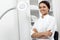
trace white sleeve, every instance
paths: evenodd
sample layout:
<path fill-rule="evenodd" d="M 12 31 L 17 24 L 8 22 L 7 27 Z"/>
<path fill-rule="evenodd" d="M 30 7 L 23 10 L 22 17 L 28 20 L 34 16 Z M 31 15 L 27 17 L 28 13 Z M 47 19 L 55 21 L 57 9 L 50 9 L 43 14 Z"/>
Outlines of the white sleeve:
<path fill-rule="evenodd" d="M 51 30 L 52 34 L 51 38 L 52 37 L 53 37 L 55 32 L 57 29 L 57 25 L 54 17 L 50 22 L 48 27 L 47 30 L 47 31 Z"/>
<path fill-rule="evenodd" d="M 36 32 L 33 31 L 34 27 L 35 29 L 37 25 L 37 20 L 32 27 L 31 31 L 31 35 Z"/>

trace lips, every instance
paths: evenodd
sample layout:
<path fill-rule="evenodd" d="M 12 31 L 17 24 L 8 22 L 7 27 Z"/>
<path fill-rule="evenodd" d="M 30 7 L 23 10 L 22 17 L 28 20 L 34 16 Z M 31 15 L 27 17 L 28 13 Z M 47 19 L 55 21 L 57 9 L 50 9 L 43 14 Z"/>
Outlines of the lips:
<path fill-rule="evenodd" d="M 41 10 L 41 12 L 45 12 L 45 10 Z"/>
<path fill-rule="evenodd" d="M 42 10 L 40 11 L 44 11 L 46 10 Z"/>

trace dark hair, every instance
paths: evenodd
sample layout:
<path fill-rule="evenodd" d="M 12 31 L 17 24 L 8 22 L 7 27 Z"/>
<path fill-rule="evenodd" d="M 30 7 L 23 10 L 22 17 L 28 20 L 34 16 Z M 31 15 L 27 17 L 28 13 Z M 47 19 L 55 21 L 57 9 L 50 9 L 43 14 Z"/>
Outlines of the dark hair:
<path fill-rule="evenodd" d="M 46 5 L 50 10 L 50 5 L 48 1 L 42 1 L 38 4 L 40 5 L 42 3 L 46 4 Z"/>

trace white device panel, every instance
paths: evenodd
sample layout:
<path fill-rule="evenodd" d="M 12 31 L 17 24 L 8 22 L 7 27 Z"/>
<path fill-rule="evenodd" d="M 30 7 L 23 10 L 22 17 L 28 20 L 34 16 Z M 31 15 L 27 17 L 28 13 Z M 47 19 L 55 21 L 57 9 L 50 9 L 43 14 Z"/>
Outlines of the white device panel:
<path fill-rule="evenodd" d="M 29 0 L 18 0 L 17 5 L 17 10 L 19 23 L 19 39 L 22 40 L 31 40 L 30 37 L 30 17 L 29 19 L 30 15 L 30 7 Z"/>

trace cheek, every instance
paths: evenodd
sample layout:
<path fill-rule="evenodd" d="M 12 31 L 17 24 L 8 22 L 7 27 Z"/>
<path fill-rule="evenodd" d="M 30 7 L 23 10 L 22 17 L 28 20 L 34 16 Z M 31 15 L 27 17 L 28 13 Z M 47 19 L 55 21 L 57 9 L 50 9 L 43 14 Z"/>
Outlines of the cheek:
<path fill-rule="evenodd" d="M 47 8 L 43 9 L 46 11 L 44 12 L 48 12 L 49 9 Z"/>
<path fill-rule="evenodd" d="M 47 12 L 48 10 L 44 8 L 45 9 L 40 9 L 40 12 Z"/>
<path fill-rule="evenodd" d="M 43 10 L 40 9 L 41 14 L 45 14 L 48 13 L 48 9 L 44 8 Z"/>

